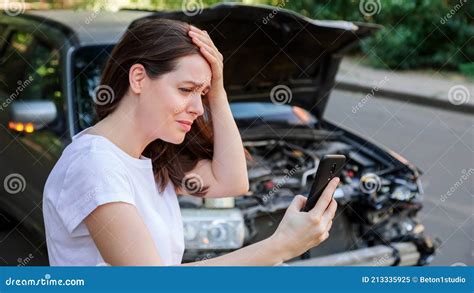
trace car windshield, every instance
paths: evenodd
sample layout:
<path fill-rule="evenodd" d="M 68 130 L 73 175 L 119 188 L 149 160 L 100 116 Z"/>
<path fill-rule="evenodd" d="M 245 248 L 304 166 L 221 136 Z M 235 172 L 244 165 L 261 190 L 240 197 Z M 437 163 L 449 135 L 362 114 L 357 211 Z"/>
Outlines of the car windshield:
<path fill-rule="evenodd" d="M 84 47 L 76 51 L 73 58 L 73 79 L 75 98 L 75 104 L 79 129 L 82 130 L 92 125 L 94 121 L 95 117 L 93 106 L 93 101 L 94 91 L 100 83 L 100 79 L 102 71 L 113 47 L 111 46 L 96 46 L 92 47 Z M 311 113 L 299 107 L 283 104 L 276 104 L 268 102 L 235 102 L 230 104 L 231 110 L 239 126 L 253 125 L 257 125 L 263 121 L 270 124 L 307 125 L 313 125 L 317 120 Z"/>

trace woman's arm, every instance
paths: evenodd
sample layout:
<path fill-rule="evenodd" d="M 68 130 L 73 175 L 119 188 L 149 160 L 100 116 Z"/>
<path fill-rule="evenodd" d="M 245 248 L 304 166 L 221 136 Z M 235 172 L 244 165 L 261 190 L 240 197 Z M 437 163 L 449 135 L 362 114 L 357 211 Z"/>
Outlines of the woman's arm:
<path fill-rule="evenodd" d="M 203 184 L 210 187 L 205 197 L 239 196 L 246 193 L 249 188 L 246 160 L 243 146 L 239 131 L 232 116 L 226 93 L 224 91 L 220 97 L 216 97 L 210 101 L 211 112 L 213 119 L 214 143 L 214 154 L 212 160 L 201 160 L 193 170 L 189 172 L 196 174 L 201 177 Z"/>
<path fill-rule="evenodd" d="M 224 255 L 215 258 L 207 259 L 196 262 L 181 264 L 183 266 L 272 266 L 283 263 L 285 261 L 291 258 L 288 251 L 285 251 L 283 247 L 279 245 L 276 240 L 271 237 Z"/>
<path fill-rule="evenodd" d="M 271 237 L 254 244 L 215 258 L 182 265 L 217 266 L 235 266 L 276 265 L 303 253 L 327 239 L 337 207 L 337 202 L 331 198 L 340 179 L 335 178 L 328 185 L 313 209 L 308 212 L 300 212 L 306 202 L 306 198 L 300 195 L 296 196 L 288 208 L 276 231 Z M 85 222 L 88 229 L 105 262 L 111 265 L 130 266 L 159 266 L 163 264 L 148 228 L 140 216 L 135 206 L 122 202 L 106 203 L 98 207 L 86 217 Z"/>
<path fill-rule="evenodd" d="M 212 72 L 212 78 L 210 87 L 207 97 L 209 101 L 213 123 L 214 141 L 214 154 L 212 160 L 203 160 L 199 161 L 197 166 L 187 174 L 197 174 L 205 185 L 210 187 L 205 197 L 222 197 L 235 196 L 245 194 L 249 188 L 245 154 L 240 134 L 231 112 L 226 92 L 223 85 L 223 58 L 221 54 L 214 45 L 207 32 L 205 32 L 193 27 L 190 34 L 195 44 L 199 46 L 202 53 L 211 66 Z M 178 190 L 182 194 L 187 194 L 186 190 Z"/>
<path fill-rule="evenodd" d="M 246 160 L 242 140 L 237 126 L 231 112 L 226 93 L 224 91 L 221 96 L 210 99 L 210 106 L 213 119 L 214 143 L 214 154 L 212 162 L 212 169 L 214 176 L 221 186 L 225 186 L 235 192 L 228 195 L 241 195 L 247 192 L 249 188 Z M 217 195 L 221 195 L 226 193 L 217 193 L 211 192 L 208 196 Z"/>
<path fill-rule="evenodd" d="M 117 202 L 115 203 L 110 203 L 100 206 L 89 215 L 86 219 L 86 224 L 96 245 L 98 248 L 105 262 L 113 266 L 162 266 L 164 265 L 155 246 L 149 230 L 142 220 L 134 206 L 126 203 Z M 282 262 L 286 257 L 282 246 L 277 245 L 277 241 L 273 238 L 269 238 L 254 244 L 243 248 L 223 256 L 203 261 L 190 263 L 183 265 L 207 265 L 212 266 L 253 265 L 274 265 Z"/>
<path fill-rule="evenodd" d="M 97 247 L 102 257 L 106 263 L 115 266 L 149 266 L 164 265 L 156 248 L 151 234 L 142 218 L 139 214 L 137 209 L 134 205 L 123 202 L 112 202 L 99 206 L 88 215 L 84 220 L 89 232 Z"/>

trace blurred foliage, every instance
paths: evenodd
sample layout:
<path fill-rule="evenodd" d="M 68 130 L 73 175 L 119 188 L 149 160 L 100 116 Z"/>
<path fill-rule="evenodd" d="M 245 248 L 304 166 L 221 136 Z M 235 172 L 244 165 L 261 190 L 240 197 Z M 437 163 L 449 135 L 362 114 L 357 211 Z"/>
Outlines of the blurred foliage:
<path fill-rule="evenodd" d="M 306 16 L 317 19 L 325 19 L 359 21 L 381 24 L 385 27 L 375 35 L 362 42 L 360 48 L 368 57 L 371 64 L 377 67 L 396 69 L 430 68 L 448 70 L 458 70 L 468 75 L 472 75 L 474 58 L 474 25 L 473 21 L 474 13 L 474 6 L 463 0 L 452 1 L 448 0 L 441 1 L 417 0 L 387 0 L 373 1 L 338 0 L 324 1 L 303 0 L 299 1 L 289 1 L 285 7 L 299 12 Z"/>
<path fill-rule="evenodd" d="M 315 19 L 342 20 L 367 22 L 380 24 L 385 27 L 375 35 L 363 41 L 359 48 L 360 52 L 366 54 L 371 65 L 384 68 L 399 69 L 431 68 L 437 70 L 456 70 L 472 77 L 474 54 L 474 25 L 473 21 L 474 9 L 471 0 L 298 0 L 242 0 L 237 2 L 252 4 L 267 4 L 295 11 Z M 98 0 L 81 0 L 75 7 L 98 9 L 106 9 L 114 3 L 133 8 L 148 9 L 181 9 L 184 4 L 197 3 L 204 7 L 225 1 L 215 0 L 120 0 L 116 1 Z"/>
<path fill-rule="evenodd" d="M 465 63 L 460 65 L 460 72 L 465 75 L 469 77 L 470 79 L 474 80 L 474 62 L 469 62 L 471 63 Z"/>

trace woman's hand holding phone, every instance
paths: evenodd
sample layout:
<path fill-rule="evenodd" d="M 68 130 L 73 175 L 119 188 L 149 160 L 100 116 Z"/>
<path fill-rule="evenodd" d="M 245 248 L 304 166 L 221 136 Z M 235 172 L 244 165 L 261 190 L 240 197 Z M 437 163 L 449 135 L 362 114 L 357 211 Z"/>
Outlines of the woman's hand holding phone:
<path fill-rule="evenodd" d="M 337 202 L 332 198 L 339 182 L 339 178 L 335 176 L 328 184 L 314 207 L 307 212 L 301 211 L 306 204 L 307 198 L 302 195 L 296 195 L 287 210 L 277 229 L 271 237 L 273 243 L 282 249 L 283 257 L 284 261 L 300 255 L 313 247 L 318 245 L 328 238 L 332 223 L 337 207 Z"/>

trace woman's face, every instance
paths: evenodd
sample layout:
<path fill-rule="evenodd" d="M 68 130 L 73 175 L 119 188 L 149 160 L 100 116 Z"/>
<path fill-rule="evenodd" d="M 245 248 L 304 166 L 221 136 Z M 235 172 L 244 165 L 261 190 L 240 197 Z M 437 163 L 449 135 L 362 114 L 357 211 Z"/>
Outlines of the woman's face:
<path fill-rule="evenodd" d="M 161 76 L 157 79 L 144 78 L 142 90 L 140 97 L 140 113 L 144 113 L 140 119 L 143 126 L 147 128 L 147 132 L 152 140 L 158 139 L 175 144 L 179 144 L 183 142 L 186 134 L 192 127 L 197 127 L 193 123 L 197 117 L 203 115 L 204 111 L 202 101 L 202 95 L 206 94 L 210 85 L 211 76 L 212 72 L 210 66 L 204 57 L 199 54 L 193 54 L 178 59 L 177 66 L 175 70 Z"/>

